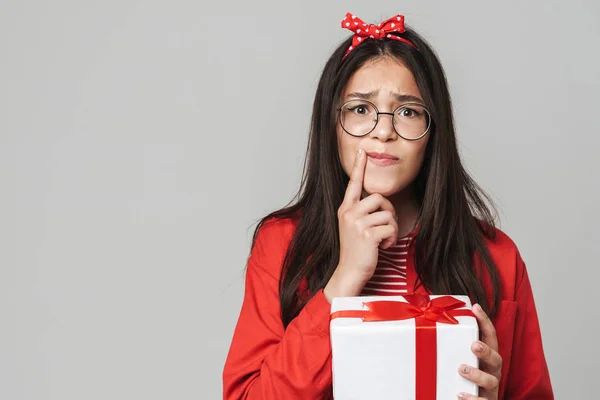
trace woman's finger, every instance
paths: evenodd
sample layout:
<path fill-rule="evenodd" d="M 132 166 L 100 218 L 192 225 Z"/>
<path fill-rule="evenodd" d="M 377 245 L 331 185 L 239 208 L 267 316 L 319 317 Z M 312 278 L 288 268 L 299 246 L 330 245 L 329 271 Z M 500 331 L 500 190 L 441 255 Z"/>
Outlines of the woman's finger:
<path fill-rule="evenodd" d="M 397 228 L 391 225 L 379 225 L 381 226 L 376 226 L 369 228 L 365 230 L 365 234 L 369 240 L 371 240 L 378 245 L 382 242 L 389 238 L 396 240 L 397 234 Z"/>
<path fill-rule="evenodd" d="M 393 213 L 389 211 L 385 210 L 386 211 L 379 211 L 368 214 L 359 219 L 359 223 L 366 228 L 373 226 L 388 224 L 395 224 L 395 217 Z"/>
<path fill-rule="evenodd" d="M 471 394 L 465 393 L 460 393 L 456 396 L 460 399 L 463 400 L 486 400 L 485 398 L 476 396 Z"/>
<path fill-rule="evenodd" d="M 481 340 L 489 346 L 496 351 L 498 350 L 498 343 L 495 328 L 487 315 L 483 310 L 479 304 L 475 304 L 472 309 L 478 321 L 481 334 Z"/>
<path fill-rule="evenodd" d="M 382 195 L 378 193 L 373 193 L 360 201 L 354 208 L 354 209 L 359 215 L 363 215 L 374 212 L 380 210 L 389 211 L 396 215 L 394 207 L 390 201 Z"/>
<path fill-rule="evenodd" d="M 461 365 L 459 368 L 459 374 L 480 387 L 488 391 L 492 392 L 497 390 L 499 383 L 499 379 L 495 376 L 468 365 Z"/>
<path fill-rule="evenodd" d="M 379 211 L 369 214 L 368 214 L 360 219 L 360 223 L 366 228 L 375 226 L 386 225 L 390 225 L 394 227 L 397 233 L 398 227 L 395 216 L 392 212 L 385 210 L 387 211 Z M 397 239 L 397 236 L 392 236 L 381 242 L 380 247 L 384 249 L 387 248 L 395 243 Z"/>
<path fill-rule="evenodd" d="M 366 161 L 367 158 L 364 149 L 359 149 L 356 156 L 353 168 L 350 175 L 350 179 L 346 190 L 343 203 L 347 203 L 346 206 L 349 207 L 353 204 L 359 202 L 362 194 Z"/>
<path fill-rule="evenodd" d="M 477 341 L 472 344 L 471 348 L 473 352 L 482 362 L 480 368 L 484 366 L 488 368 L 482 368 L 482 369 L 498 377 L 502 368 L 502 358 L 498 352 L 483 342 L 481 341 Z"/>

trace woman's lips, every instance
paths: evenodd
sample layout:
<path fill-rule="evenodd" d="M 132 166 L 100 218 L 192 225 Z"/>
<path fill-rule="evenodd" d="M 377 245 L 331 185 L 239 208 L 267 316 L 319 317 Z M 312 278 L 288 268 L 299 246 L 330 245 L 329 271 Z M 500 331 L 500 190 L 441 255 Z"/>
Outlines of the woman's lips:
<path fill-rule="evenodd" d="M 397 164 L 400 160 L 396 157 L 388 154 L 382 153 L 378 153 L 370 152 L 372 153 L 367 153 L 368 157 L 368 161 L 369 161 L 376 165 L 383 166 L 387 166 Z"/>

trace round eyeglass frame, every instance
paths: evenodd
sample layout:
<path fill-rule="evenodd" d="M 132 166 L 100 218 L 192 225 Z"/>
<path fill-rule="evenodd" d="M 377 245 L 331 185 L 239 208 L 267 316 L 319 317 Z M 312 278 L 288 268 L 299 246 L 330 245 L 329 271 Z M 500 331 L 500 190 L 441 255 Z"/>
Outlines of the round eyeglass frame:
<path fill-rule="evenodd" d="M 431 127 L 432 121 L 431 115 L 428 109 L 422 104 L 414 102 L 403 104 L 392 111 L 394 112 L 379 112 L 378 108 L 372 103 L 366 100 L 360 99 L 353 99 L 345 102 L 337 109 L 338 113 L 338 121 L 343 130 L 348 134 L 354 137 L 362 137 L 371 133 L 376 127 L 379 121 L 379 115 L 383 114 L 392 116 L 392 126 L 396 134 L 407 141 L 416 141 L 421 139 L 429 133 Z M 376 112 L 376 118 L 372 129 L 361 135 L 356 135 L 349 132 L 344 126 L 342 122 L 342 111 L 346 105 L 355 101 L 359 101 L 372 105 Z M 417 105 L 423 108 L 427 114 L 428 120 L 428 124 L 426 129 L 422 135 L 416 138 L 407 138 L 397 131 L 395 124 L 395 113 L 402 108 L 406 108 L 411 105 Z"/>

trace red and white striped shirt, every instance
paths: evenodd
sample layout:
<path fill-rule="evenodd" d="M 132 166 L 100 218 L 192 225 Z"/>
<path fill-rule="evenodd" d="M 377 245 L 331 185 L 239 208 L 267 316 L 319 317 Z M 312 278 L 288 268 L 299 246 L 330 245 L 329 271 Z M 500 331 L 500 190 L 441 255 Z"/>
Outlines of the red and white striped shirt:
<path fill-rule="evenodd" d="M 408 248 L 412 236 L 408 235 L 398 239 L 396 243 L 387 249 L 379 249 L 379 257 L 377 266 L 373 276 L 366 284 L 362 290 L 361 295 L 380 295 L 385 296 L 406 294 L 407 290 L 406 271 Z"/>

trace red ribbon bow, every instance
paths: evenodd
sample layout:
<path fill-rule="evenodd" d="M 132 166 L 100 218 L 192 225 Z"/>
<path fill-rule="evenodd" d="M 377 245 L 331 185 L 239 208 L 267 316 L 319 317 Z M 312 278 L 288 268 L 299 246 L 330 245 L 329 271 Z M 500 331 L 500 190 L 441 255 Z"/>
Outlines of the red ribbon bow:
<path fill-rule="evenodd" d="M 465 316 L 476 317 L 470 309 L 457 310 L 467 304 L 451 296 L 442 296 L 431 300 L 428 295 L 416 294 L 402 295 L 407 302 L 391 301 L 371 301 L 362 303 L 369 309 L 365 310 L 342 310 L 331 313 L 330 319 L 341 318 L 361 318 L 365 322 L 387 321 L 411 319 L 415 318 L 416 334 L 416 391 L 415 395 L 417 400 L 436 400 L 437 354 L 437 336 L 436 323 L 458 324 L 457 316 Z"/>
<path fill-rule="evenodd" d="M 375 39 L 382 39 L 387 38 L 400 41 L 408 44 L 416 48 L 414 44 L 408 40 L 390 33 L 392 32 L 405 33 L 404 16 L 399 14 L 382 22 L 377 25 L 367 24 L 357 17 L 348 12 L 341 24 L 341 26 L 354 32 L 352 44 L 347 50 L 344 57 L 361 43 L 368 38 Z"/>

